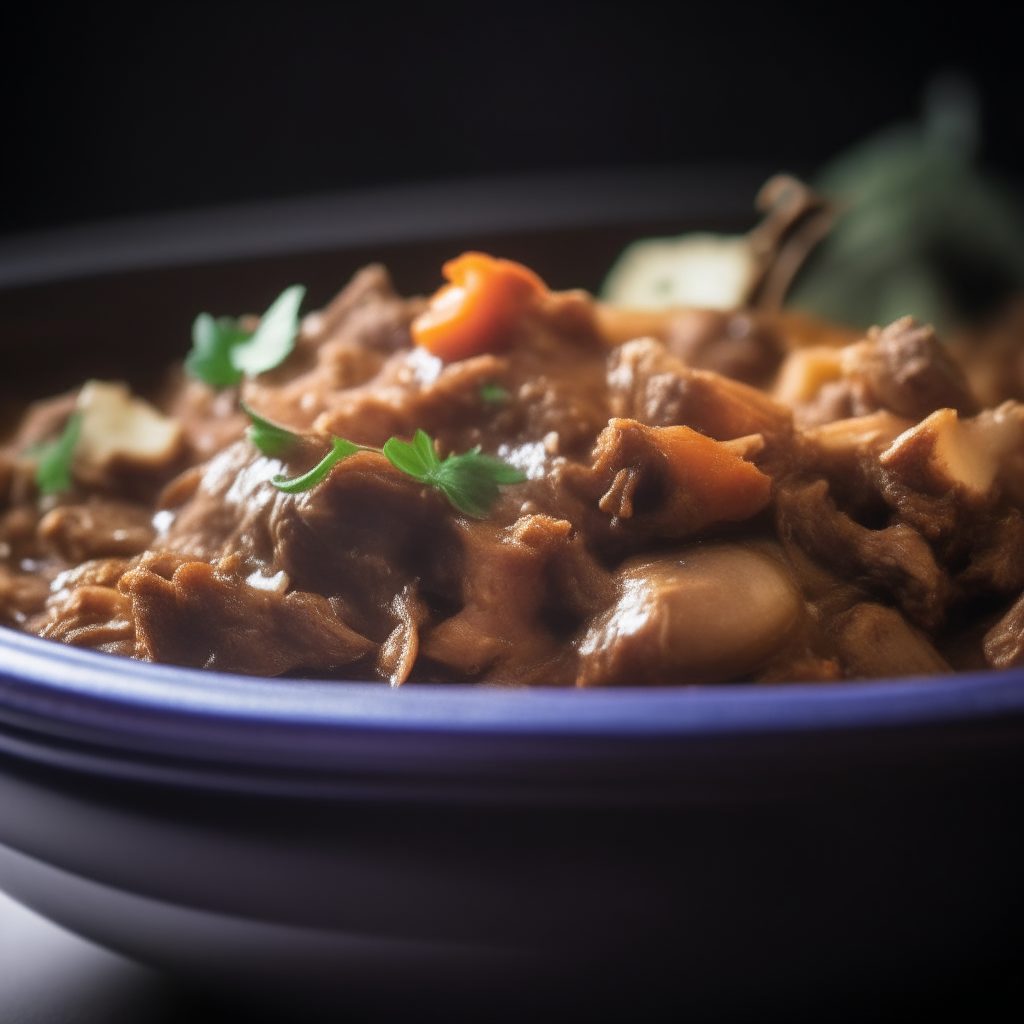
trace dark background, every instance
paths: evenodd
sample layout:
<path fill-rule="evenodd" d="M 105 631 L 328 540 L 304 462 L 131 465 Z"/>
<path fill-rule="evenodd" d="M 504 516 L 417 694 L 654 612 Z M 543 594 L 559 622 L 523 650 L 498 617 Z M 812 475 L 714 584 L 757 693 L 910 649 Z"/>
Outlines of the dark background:
<path fill-rule="evenodd" d="M 917 115 L 922 86 L 934 72 L 956 68 L 974 78 L 985 110 L 982 162 L 1012 178 L 1024 178 L 1019 62 L 1011 31 L 978 8 L 943 22 L 932 7 L 918 21 L 895 21 L 890 9 L 838 4 L 792 11 L 777 5 L 675 5 L 669 9 L 625 3 L 567 11 L 532 5 L 313 8 L 302 4 L 212 8 L 151 4 L 62 7 L 42 4 L 9 15 L 3 37 L 3 195 L 0 234 L 104 217 L 387 182 L 535 169 L 690 161 L 758 160 L 806 174 L 847 145 L 885 124 Z"/>

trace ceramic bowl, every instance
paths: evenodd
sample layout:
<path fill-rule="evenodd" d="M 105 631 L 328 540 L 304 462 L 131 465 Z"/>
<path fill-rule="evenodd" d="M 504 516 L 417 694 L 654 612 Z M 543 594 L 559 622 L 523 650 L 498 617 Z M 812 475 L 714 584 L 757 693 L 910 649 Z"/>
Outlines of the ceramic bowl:
<path fill-rule="evenodd" d="M 1005 978 L 1019 950 L 1024 762 L 1024 671 L 838 684 L 565 691 L 255 679 L 139 663 L 66 647 L 0 628 L 0 888 L 82 935 L 181 975 L 237 990 L 314 995 L 350 1012 L 514 1017 L 557 1005 L 561 1016 L 596 1016 L 647 1005 L 694 1011 L 785 1013 L 902 998 L 914 1004 Z M 745 226 L 759 168 L 557 176 L 391 190 L 51 234 L 0 245 L 0 344 L 10 369 L 1 388 L 10 402 L 72 385 L 85 374 L 151 379 L 152 368 L 181 354 L 195 310 L 261 308 L 283 283 L 305 279 L 316 302 L 372 257 L 392 264 L 402 290 L 434 288 L 441 259 L 468 247 L 487 248 L 535 264 L 554 286 L 595 286 L 620 245 L 640 233 Z"/>

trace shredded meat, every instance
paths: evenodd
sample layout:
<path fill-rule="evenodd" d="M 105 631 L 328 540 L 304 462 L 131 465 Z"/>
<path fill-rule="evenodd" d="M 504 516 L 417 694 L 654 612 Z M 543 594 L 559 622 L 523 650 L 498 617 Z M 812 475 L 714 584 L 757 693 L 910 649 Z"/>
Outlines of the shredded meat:
<path fill-rule="evenodd" d="M 950 408 L 967 415 L 978 411 L 978 402 L 970 390 L 965 373 L 928 325 L 919 325 L 910 317 L 903 317 L 883 329 L 871 328 L 867 337 L 840 350 L 819 349 L 794 351 L 780 375 L 776 396 L 794 405 L 796 418 L 803 425 L 814 425 L 865 414 L 882 409 L 915 421 L 938 409 Z"/>
<path fill-rule="evenodd" d="M 255 675 L 302 675 L 416 684 L 436 681 L 565 686 L 831 680 L 1024 665 L 1024 409 L 1020 387 L 998 387 L 993 366 L 1010 365 L 1008 330 L 978 341 L 982 371 L 908 317 L 859 338 L 799 314 L 758 310 L 638 313 L 601 306 L 585 293 L 537 291 L 488 343 L 444 360 L 416 342 L 416 325 L 429 300 L 400 298 L 383 267 L 367 267 L 325 308 L 304 318 L 292 352 L 277 368 L 218 390 L 175 369 L 156 409 L 130 397 L 122 385 L 100 385 L 33 405 L 0 455 L 0 624 L 64 643 L 134 658 Z M 294 493 L 275 486 L 276 476 L 296 479 L 317 465 L 338 437 L 380 450 L 391 436 L 409 442 L 425 430 L 438 460 L 476 448 L 522 471 L 523 481 L 501 485 L 483 517 L 461 512 L 433 477 L 416 478 L 378 450 L 361 450 L 335 461 L 315 486 Z M 88 401 L 107 402 L 107 420 L 130 413 L 149 426 L 145 444 L 93 432 L 89 456 L 71 464 L 71 486 L 42 496 L 34 475 L 39 446 L 53 442 Z M 255 447 L 241 403 L 298 438 L 275 455 Z"/>
<path fill-rule="evenodd" d="M 1009 668 L 1024 665 L 1024 596 L 1022 596 L 985 636 L 983 642 L 983 648 L 986 660 L 993 668 Z"/>

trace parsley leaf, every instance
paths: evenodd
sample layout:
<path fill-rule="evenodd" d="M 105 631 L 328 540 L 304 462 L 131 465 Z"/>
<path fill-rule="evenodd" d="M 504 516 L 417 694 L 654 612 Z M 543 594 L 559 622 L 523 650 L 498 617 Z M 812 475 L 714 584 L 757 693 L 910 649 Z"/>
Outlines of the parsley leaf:
<path fill-rule="evenodd" d="M 431 440 L 424 431 L 418 430 L 411 445 L 393 437 L 384 445 L 383 452 L 392 464 L 412 477 L 441 491 L 456 509 L 475 518 L 484 518 L 499 495 L 498 485 L 524 482 L 527 478 L 520 470 L 495 457 L 482 455 L 480 446 L 460 455 L 449 454 L 443 462 L 438 458 Z"/>
<path fill-rule="evenodd" d="M 393 437 L 388 440 L 382 449 L 383 453 L 394 466 L 420 482 L 430 482 L 428 477 L 441 463 L 437 456 L 430 438 L 423 430 L 417 430 L 413 443 L 409 444 Z"/>
<path fill-rule="evenodd" d="M 262 317 L 255 333 L 242 329 L 237 320 L 227 317 L 214 319 L 209 313 L 200 313 L 194 322 L 192 332 L 193 346 L 184 362 L 189 373 L 217 388 L 237 384 L 244 375 L 255 376 L 279 365 L 292 351 L 298 330 L 298 311 L 305 294 L 304 286 L 295 285 L 282 292 Z"/>
<path fill-rule="evenodd" d="M 238 383 L 243 373 L 232 364 L 231 353 L 233 348 L 251 337 L 252 333 L 241 329 L 233 318 L 225 317 L 214 319 L 209 313 L 200 313 L 194 322 L 192 330 L 193 346 L 185 360 L 186 370 L 192 375 L 215 387 L 224 387 Z"/>
<path fill-rule="evenodd" d="M 273 485 L 287 493 L 299 493 L 312 488 L 322 481 L 337 462 L 357 451 L 364 450 L 376 451 L 378 449 L 366 448 L 334 436 L 331 451 L 310 471 L 300 477 L 289 479 L 278 473 L 272 480 Z M 262 418 L 244 403 L 238 402 L 241 408 L 252 421 L 247 431 L 250 441 L 265 455 L 276 457 L 284 454 L 300 440 L 300 435 Z"/>
<path fill-rule="evenodd" d="M 479 395 L 482 402 L 488 406 L 494 406 L 504 404 L 509 397 L 509 392 L 499 384 L 493 382 L 489 382 L 480 386 L 479 391 Z"/>
<path fill-rule="evenodd" d="M 338 437 L 332 438 L 332 449 L 314 468 L 302 476 L 290 479 L 278 474 L 271 481 L 277 488 L 288 493 L 298 493 L 311 489 L 324 479 L 336 463 L 358 451 L 374 451 L 383 454 L 394 466 L 414 479 L 441 491 L 458 511 L 475 518 L 485 518 L 498 497 L 500 485 L 525 482 L 526 476 L 521 471 L 498 458 L 481 454 L 480 446 L 460 455 L 450 454 L 443 461 L 437 456 L 432 439 L 422 430 L 418 430 L 410 444 L 392 436 L 381 449 L 357 445 Z M 259 448 L 263 425 L 294 439 L 294 435 L 261 419 L 243 406 L 253 422 L 250 435 Z"/>
<path fill-rule="evenodd" d="M 247 435 L 252 443 L 264 454 L 273 457 L 280 456 L 294 446 L 299 439 L 298 435 L 259 416 L 243 402 L 239 402 L 241 409 L 247 414 L 251 421 L 251 425 L 247 430 Z"/>
<path fill-rule="evenodd" d="M 37 460 L 35 471 L 35 481 L 42 495 L 46 495 L 68 490 L 73 486 L 70 471 L 72 455 L 80 433 L 82 414 L 76 410 L 69 418 L 62 434 L 58 440 L 35 449 Z"/>
<path fill-rule="evenodd" d="M 497 458 L 480 454 L 480 445 L 461 455 L 450 454 L 432 475 L 429 482 L 442 491 L 453 505 L 462 512 L 475 518 L 485 518 L 499 495 L 498 485 L 525 482 L 526 476 L 521 471 Z"/>
<path fill-rule="evenodd" d="M 250 376 L 255 376 L 280 364 L 292 351 L 299 324 L 298 312 L 306 290 L 304 286 L 295 285 L 282 292 L 262 317 L 256 331 L 245 341 L 238 344 L 230 350 L 231 363 L 237 369 Z"/>
<path fill-rule="evenodd" d="M 271 481 L 274 486 L 283 492 L 291 494 L 303 492 L 313 488 L 325 478 L 336 463 L 359 451 L 377 451 L 377 449 L 363 447 L 341 438 L 333 437 L 331 450 L 318 464 L 305 474 L 299 477 L 289 479 L 280 474 L 274 476 Z"/>

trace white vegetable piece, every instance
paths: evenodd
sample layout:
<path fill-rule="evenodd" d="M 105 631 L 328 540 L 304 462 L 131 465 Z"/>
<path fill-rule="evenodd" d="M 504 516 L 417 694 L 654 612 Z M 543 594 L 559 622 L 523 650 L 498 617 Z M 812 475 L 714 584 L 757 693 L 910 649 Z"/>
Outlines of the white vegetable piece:
<path fill-rule="evenodd" d="M 655 558 L 637 557 L 626 561 L 615 574 L 620 594 L 615 605 L 596 619 L 579 645 L 581 660 L 577 685 L 619 685 L 643 679 L 651 683 L 691 684 L 720 682 L 753 672 L 788 641 L 804 618 L 804 604 L 783 564 L 757 550 L 734 544 L 693 545 L 674 554 Z"/>
<path fill-rule="evenodd" d="M 918 424 L 901 434 L 880 457 L 882 465 L 900 474 L 914 485 L 942 492 L 959 486 L 967 496 L 982 497 L 990 491 L 999 467 L 999 454 L 983 426 L 972 420 L 960 420 L 955 410 L 946 408 L 937 410 Z"/>
<path fill-rule="evenodd" d="M 602 290 L 602 297 L 609 303 L 636 309 L 662 309 L 674 306 L 692 306 L 713 309 L 731 309 L 744 305 L 757 282 L 761 268 L 746 236 L 732 236 L 697 233 L 670 239 L 652 239 L 639 241 L 627 247 L 609 273 Z"/>
<path fill-rule="evenodd" d="M 145 400 L 132 396 L 127 384 L 92 380 L 84 385 L 78 395 L 77 408 L 82 415 L 79 437 L 75 451 L 76 467 L 100 472 L 116 461 L 125 461 L 148 467 L 156 467 L 170 462 L 178 452 L 182 439 L 182 427 L 175 421 L 165 416 Z"/>

